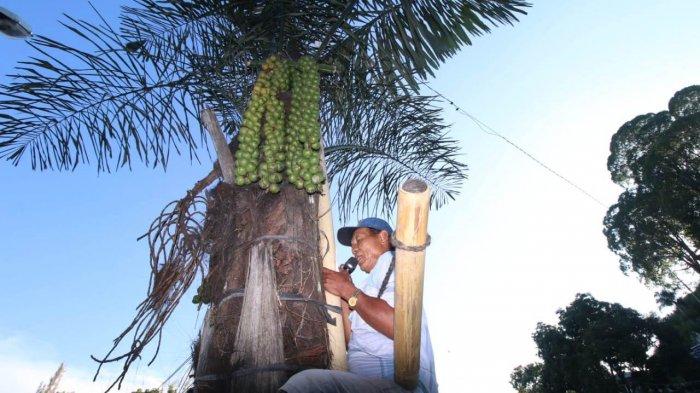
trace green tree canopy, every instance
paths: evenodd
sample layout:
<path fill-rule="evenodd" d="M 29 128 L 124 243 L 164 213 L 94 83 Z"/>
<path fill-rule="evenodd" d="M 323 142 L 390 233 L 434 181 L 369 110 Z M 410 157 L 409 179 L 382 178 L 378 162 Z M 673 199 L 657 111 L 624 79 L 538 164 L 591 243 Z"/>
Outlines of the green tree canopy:
<path fill-rule="evenodd" d="M 688 270 L 700 275 L 700 86 L 691 86 L 677 92 L 669 103 L 669 110 L 653 114 L 640 115 L 623 125 L 612 137 L 608 165 L 613 181 L 625 188 L 615 205 L 610 207 L 604 221 L 604 232 L 608 240 L 608 247 L 620 257 L 620 266 L 623 272 L 634 271 L 646 282 L 669 287 L 674 278 L 671 273 L 673 268 Z"/>
<path fill-rule="evenodd" d="M 539 323 L 533 336 L 541 362 L 516 367 L 512 372 L 510 383 L 520 393 L 549 393 L 570 391 L 592 393 L 630 391 L 648 391 L 653 388 L 675 387 L 697 391 L 700 387 L 696 377 L 700 374 L 700 355 L 691 351 L 694 345 L 700 344 L 700 285 L 694 292 L 676 300 L 674 292 L 664 291 L 657 296 L 662 308 L 675 304 L 675 310 L 663 319 L 653 315 L 644 317 L 634 310 L 624 307 L 619 304 L 599 301 L 586 294 L 579 294 L 567 308 L 558 311 L 559 321 L 556 326 Z"/>
<path fill-rule="evenodd" d="M 535 363 L 524 366 L 517 366 L 510 375 L 510 382 L 514 389 L 519 393 L 540 393 L 544 392 L 542 385 L 541 379 L 543 364 L 539 363 Z"/>
<path fill-rule="evenodd" d="M 557 326 L 539 323 L 533 336 L 542 362 L 516 368 L 511 375 L 511 385 L 517 390 L 529 393 L 574 391 L 579 392 L 620 392 L 625 382 L 625 375 L 642 369 L 647 359 L 646 353 L 652 345 L 653 333 L 647 320 L 634 310 L 622 306 L 618 304 L 599 301 L 587 294 L 579 294 L 567 308 L 558 311 L 559 321 Z"/>
<path fill-rule="evenodd" d="M 650 372 L 649 380 L 657 384 L 672 383 L 680 381 L 696 381 L 700 373 L 700 353 L 693 354 L 689 350 L 695 345 L 700 344 L 700 285 L 693 292 L 674 300 L 675 310 L 662 319 L 655 321 L 654 330 L 658 340 L 658 346 L 648 362 L 648 368 Z M 700 384 L 696 388 L 700 389 Z"/>

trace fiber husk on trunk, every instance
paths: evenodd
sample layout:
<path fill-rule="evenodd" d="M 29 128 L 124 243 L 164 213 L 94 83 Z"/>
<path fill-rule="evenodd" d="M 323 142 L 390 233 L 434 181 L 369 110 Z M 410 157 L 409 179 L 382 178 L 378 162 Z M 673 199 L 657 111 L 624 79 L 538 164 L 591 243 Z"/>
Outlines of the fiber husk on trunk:
<path fill-rule="evenodd" d="M 328 368 L 330 360 L 325 316 L 316 304 L 302 301 L 277 300 L 281 337 L 270 336 L 270 329 L 256 333 L 271 340 L 282 340 L 284 367 L 273 365 L 285 372 L 261 370 L 265 365 L 262 359 L 269 355 L 264 349 L 243 351 L 235 347 L 244 300 L 243 295 L 250 263 L 262 263 L 251 259 L 251 251 L 256 244 L 269 254 L 278 293 L 295 294 L 322 302 L 325 300 L 321 287 L 320 259 L 318 249 L 317 198 L 285 184 L 279 194 L 270 194 L 253 185 L 248 187 L 235 187 L 221 182 L 209 194 L 207 217 L 203 234 L 210 255 L 209 272 L 203 283 L 203 293 L 211 302 L 200 338 L 196 368 L 196 386 L 198 392 L 231 392 L 235 391 L 266 392 L 274 391 L 292 374 L 302 368 Z M 264 383 L 257 382 L 244 388 L 240 384 L 249 384 L 252 376 L 270 379 Z M 275 316 L 260 316 L 271 323 L 275 323 Z M 260 285 L 256 280 L 248 285 Z"/>

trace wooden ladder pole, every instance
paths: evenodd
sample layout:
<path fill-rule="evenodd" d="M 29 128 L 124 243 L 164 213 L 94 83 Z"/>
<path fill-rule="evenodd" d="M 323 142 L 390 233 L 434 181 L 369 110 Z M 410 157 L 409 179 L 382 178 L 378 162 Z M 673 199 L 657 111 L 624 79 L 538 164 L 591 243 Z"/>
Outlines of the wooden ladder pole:
<path fill-rule="evenodd" d="M 332 270 L 337 271 L 336 258 L 335 237 L 333 225 L 331 206 L 331 202 L 328 179 L 326 178 L 318 204 L 318 212 L 319 218 L 318 222 L 319 234 L 319 251 L 322 258 L 322 266 Z M 331 314 L 335 317 L 336 325 L 327 324 L 327 328 L 329 337 L 329 349 L 331 353 L 331 369 L 345 371 L 347 370 L 346 347 L 342 314 Z M 326 303 L 331 305 L 341 307 L 341 302 L 340 297 L 325 291 L 325 295 Z M 320 153 L 321 165 L 325 177 L 327 175 L 323 147 L 320 148 Z"/>

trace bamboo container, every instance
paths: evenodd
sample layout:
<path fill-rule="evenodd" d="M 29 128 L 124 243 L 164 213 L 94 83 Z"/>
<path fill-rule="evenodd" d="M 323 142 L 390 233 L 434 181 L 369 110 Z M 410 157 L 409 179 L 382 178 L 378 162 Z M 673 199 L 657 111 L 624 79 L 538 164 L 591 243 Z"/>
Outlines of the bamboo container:
<path fill-rule="evenodd" d="M 337 271 L 335 255 L 336 255 L 335 242 L 331 208 L 331 203 L 328 179 L 323 185 L 322 193 L 319 197 L 318 207 L 319 221 L 318 219 L 319 237 L 319 250 L 322 257 L 322 266 L 332 270 Z M 327 324 L 327 328 L 329 337 L 329 349 L 331 352 L 331 369 L 343 371 L 347 371 L 347 358 L 343 320 L 342 315 L 335 315 L 336 325 Z M 326 303 L 331 305 L 341 307 L 341 302 L 340 297 L 332 294 L 327 291 L 325 293 Z M 321 147 L 320 155 L 323 173 L 327 176 L 323 148 Z"/>
<path fill-rule="evenodd" d="M 397 246 L 395 267 L 396 273 L 394 328 L 394 350 L 395 382 L 406 389 L 411 390 L 417 386 L 420 361 L 422 309 L 424 275 L 425 249 L 418 251 L 410 251 Z M 430 194 L 430 190 L 423 181 L 412 179 L 405 182 L 400 188 L 398 194 L 398 208 L 395 236 L 398 241 L 408 247 L 424 246 L 426 244 Z"/>

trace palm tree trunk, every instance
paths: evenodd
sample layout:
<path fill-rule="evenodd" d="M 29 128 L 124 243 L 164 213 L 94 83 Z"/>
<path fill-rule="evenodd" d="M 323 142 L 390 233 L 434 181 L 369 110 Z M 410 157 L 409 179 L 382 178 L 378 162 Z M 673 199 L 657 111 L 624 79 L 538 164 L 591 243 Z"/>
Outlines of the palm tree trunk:
<path fill-rule="evenodd" d="M 209 242 L 209 272 L 203 283 L 204 290 L 211 301 L 200 336 L 199 344 L 195 346 L 195 385 L 198 392 L 274 392 L 294 372 L 304 367 L 327 368 L 330 363 L 325 309 L 317 304 L 324 302 L 318 248 L 318 198 L 285 184 L 277 195 L 259 189 L 256 185 L 241 188 L 221 183 L 210 193 L 204 235 Z M 311 299 L 317 302 L 304 301 L 296 298 Z"/>

